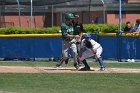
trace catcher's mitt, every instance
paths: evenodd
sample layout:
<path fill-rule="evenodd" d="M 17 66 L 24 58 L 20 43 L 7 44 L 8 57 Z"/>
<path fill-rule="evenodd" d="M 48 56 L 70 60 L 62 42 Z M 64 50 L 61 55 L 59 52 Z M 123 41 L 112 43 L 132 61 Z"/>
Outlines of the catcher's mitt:
<path fill-rule="evenodd" d="M 93 47 L 90 41 L 85 41 L 84 43 L 87 48 L 93 48 Z"/>

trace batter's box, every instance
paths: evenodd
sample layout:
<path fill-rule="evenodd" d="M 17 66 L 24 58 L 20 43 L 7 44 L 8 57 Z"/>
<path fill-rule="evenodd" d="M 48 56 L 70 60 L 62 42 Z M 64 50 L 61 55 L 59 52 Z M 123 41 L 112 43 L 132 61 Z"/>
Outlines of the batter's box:
<path fill-rule="evenodd" d="M 45 68 L 44 70 L 77 70 L 73 67 L 47 67 L 49 68 Z"/>
<path fill-rule="evenodd" d="M 62 71 L 62 70 L 67 70 L 67 71 L 81 71 L 81 70 L 79 70 L 81 68 L 77 69 L 73 67 L 47 67 L 47 68 L 45 68 L 44 70 L 61 70 Z M 96 71 L 92 68 L 90 70 L 85 70 L 85 71 Z M 82 71 L 83 71 L 83 70 Z"/>

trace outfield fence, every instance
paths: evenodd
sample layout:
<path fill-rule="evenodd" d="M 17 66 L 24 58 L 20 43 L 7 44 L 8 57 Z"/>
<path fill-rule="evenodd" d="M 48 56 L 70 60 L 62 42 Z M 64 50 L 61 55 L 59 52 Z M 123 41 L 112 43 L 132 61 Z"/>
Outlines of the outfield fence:
<path fill-rule="evenodd" d="M 54 57 L 58 58 L 61 54 L 61 50 L 62 44 L 61 46 L 62 41 L 61 38 L 61 34 L 14 34 L 12 35 L 0 35 L 0 58 L 47 58 Z M 105 58 L 112 58 L 119 59 L 128 58 L 132 57 L 136 59 L 139 59 L 140 57 L 139 52 L 140 54 L 140 41 L 139 34 L 123 34 L 120 36 L 116 36 L 116 34 L 114 33 L 108 33 L 104 34 L 102 33 L 98 34 L 94 33 L 92 34 L 91 34 L 93 39 L 94 39 L 101 44 L 103 48 L 103 52 L 102 57 Z"/>

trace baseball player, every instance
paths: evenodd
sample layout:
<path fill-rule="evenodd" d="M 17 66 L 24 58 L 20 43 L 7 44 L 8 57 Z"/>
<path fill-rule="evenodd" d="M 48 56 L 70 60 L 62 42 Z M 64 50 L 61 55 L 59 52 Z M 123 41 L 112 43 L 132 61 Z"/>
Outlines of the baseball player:
<path fill-rule="evenodd" d="M 59 61 L 57 65 L 55 66 L 58 67 L 62 65 L 60 64 L 64 63 L 62 62 L 68 60 L 69 56 L 68 58 L 68 51 L 70 47 L 72 49 L 73 59 L 73 63 L 75 68 L 78 69 L 77 60 L 77 50 L 76 43 L 76 39 L 79 38 L 79 35 L 75 35 L 75 32 L 73 27 L 72 20 L 74 19 L 74 15 L 71 13 L 66 13 L 64 14 L 65 20 L 65 22 L 61 24 L 61 28 L 62 38 L 62 56 Z"/>
<path fill-rule="evenodd" d="M 76 43 L 77 48 L 77 52 L 79 55 L 80 48 L 81 40 L 83 33 L 84 30 L 83 27 L 82 23 L 79 22 L 79 15 L 76 15 L 75 13 L 74 17 L 75 17 L 72 21 L 75 33 L 73 34 L 78 35 L 79 35 L 79 38 L 77 38 Z M 77 61 L 79 66 L 81 66 L 81 63 L 78 57 Z M 65 64 L 68 64 L 68 60 L 69 60 L 68 58 L 65 62 Z"/>
<path fill-rule="evenodd" d="M 82 61 L 85 66 L 84 68 L 78 69 L 82 71 L 86 71 L 90 70 L 90 66 L 87 64 L 86 59 L 87 58 L 91 57 L 95 55 L 99 63 L 100 67 L 100 69 L 98 70 L 103 71 L 105 70 L 101 55 L 102 54 L 102 50 L 103 50 L 101 45 L 92 39 L 91 40 L 91 35 L 88 33 L 84 35 L 84 38 L 81 43 L 81 46 L 79 55 L 80 61 Z M 83 49 L 86 48 L 86 49 L 83 53 Z"/>

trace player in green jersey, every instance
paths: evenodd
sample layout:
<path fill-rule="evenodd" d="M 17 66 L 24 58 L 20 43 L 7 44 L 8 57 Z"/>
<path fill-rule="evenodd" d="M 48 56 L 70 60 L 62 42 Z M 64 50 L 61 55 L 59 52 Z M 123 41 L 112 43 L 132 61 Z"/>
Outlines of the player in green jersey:
<path fill-rule="evenodd" d="M 75 35 L 74 26 L 73 28 L 72 20 L 74 19 L 74 15 L 71 13 L 65 13 L 64 16 L 65 18 L 65 22 L 61 24 L 61 28 L 62 38 L 62 56 L 59 61 L 57 65 L 55 66 L 58 67 L 62 65 L 60 64 L 64 63 L 62 62 L 68 60 L 69 59 L 68 54 L 68 50 L 71 48 L 73 56 L 73 64 L 76 69 L 78 69 L 77 60 L 77 47 L 76 46 L 77 38 L 79 38 L 79 35 Z"/>

